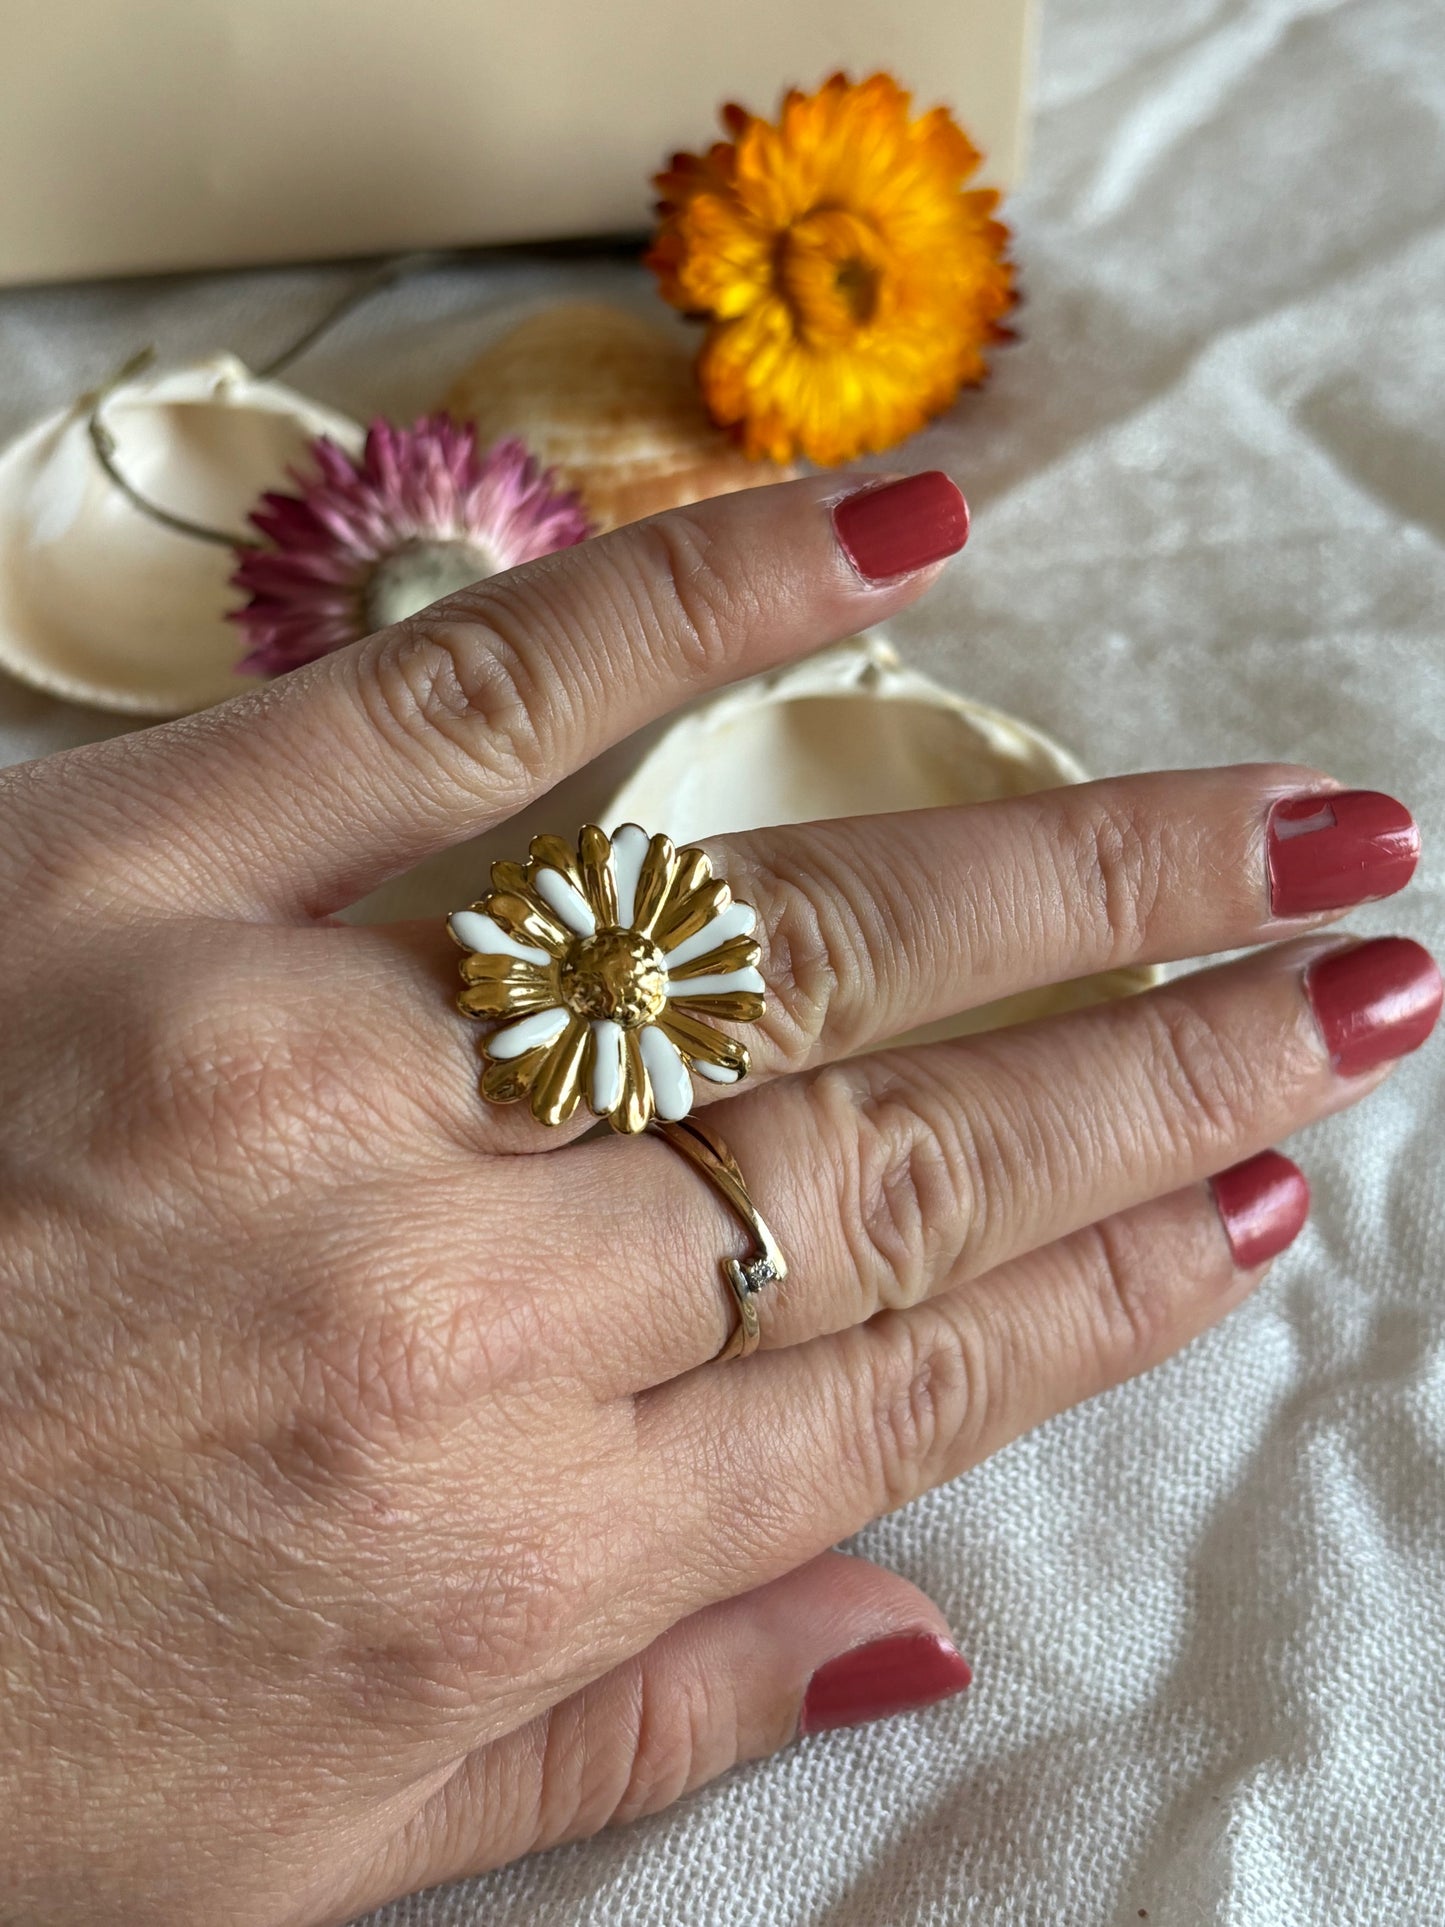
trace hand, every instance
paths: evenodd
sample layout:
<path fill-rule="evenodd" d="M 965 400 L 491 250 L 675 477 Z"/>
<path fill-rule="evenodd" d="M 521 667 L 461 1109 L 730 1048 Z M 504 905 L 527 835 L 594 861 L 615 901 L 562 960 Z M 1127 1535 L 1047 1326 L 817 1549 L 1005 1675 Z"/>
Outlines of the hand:
<path fill-rule="evenodd" d="M 1367 1095 L 1435 1020 L 1441 980 L 1416 945 L 1304 937 L 1341 905 L 1401 886 L 1415 861 L 1406 812 L 1288 766 L 1130 777 L 991 805 L 761 832 L 710 845 L 719 871 L 760 911 L 770 1015 L 750 1035 L 758 1076 L 724 1101 L 726 1134 L 793 1267 L 763 1312 L 765 1352 L 711 1363 L 730 1326 L 716 1267 L 739 1233 L 702 1179 L 659 1139 L 582 1141 L 478 1101 L 473 1035 L 451 1006 L 456 954 L 437 928 L 349 928 L 330 914 L 429 852 L 503 820 L 605 746 L 685 699 L 896 613 L 929 582 L 958 506 L 938 481 L 851 497 L 836 476 L 744 493 L 652 520 L 484 583 L 419 617 L 209 714 L 12 771 L 0 789 L 5 1019 L 0 1045 L 0 1921 L 35 1923 L 321 1923 L 645 1811 L 805 1730 L 939 1695 L 967 1679 L 937 1610 L 906 1582 L 827 1548 L 1061 1409 L 1161 1360 L 1240 1301 L 1303 1217 L 1303 1181 L 1282 1158 L 1251 1161 L 1277 1138 Z M 903 1030 L 1025 988 L 1126 964 L 1211 953 L 1294 939 L 1127 1002 L 957 1042 L 879 1049 Z"/>

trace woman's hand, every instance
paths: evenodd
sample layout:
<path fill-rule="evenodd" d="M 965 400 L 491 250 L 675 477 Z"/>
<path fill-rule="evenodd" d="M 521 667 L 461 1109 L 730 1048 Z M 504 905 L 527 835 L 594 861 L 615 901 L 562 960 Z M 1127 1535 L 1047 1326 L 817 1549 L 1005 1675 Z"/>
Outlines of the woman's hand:
<path fill-rule="evenodd" d="M 901 609 L 960 538 L 959 505 L 939 479 L 851 495 L 835 477 L 748 492 L 655 519 L 519 570 L 210 714 L 12 771 L 0 789 L 4 1003 L 0 1087 L 0 1921 L 317 1923 L 643 1812 L 805 1730 L 939 1696 L 967 1680 L 937 1611 L 906 1582 L 827 1548 L 1061 1409 L 1159 1361 L 1240 1301 L 1303 1217 L 1303 1181 L 1279 1158 L 1204 1182 L 1371 1090 L 1435 1020 L 1441 980 L 1416 945 L 1304 937 L 1123 1003 L 964 1041 L 880 1049 L 899 1032 L 1012 992 L 1102 969 L 1299 937 L 1339 906 L 1400 887 L 1415 862 L 1406 812 L 1287 766 L 1134 777 L 979 807 L 759 832 L 712 845 L 718 868 L 759 911 L 770 1013 L 749 1038 L 760 1075 L 725 1102 L 725 1133 L 792 1265 L 763 1311 L 765 1353 L 712 1364 L 730 1326 L 715 1267 L 738 1233 L 700 1176 L 658 1139 L 586 1141 L 479 1103 L 472 1035 L 451 1007 L 455 957 L 442 928 L 349 928 L 329 915 L 428 852 L 500 822 L 612 741 L 698 692 L 782 661 Z"/>

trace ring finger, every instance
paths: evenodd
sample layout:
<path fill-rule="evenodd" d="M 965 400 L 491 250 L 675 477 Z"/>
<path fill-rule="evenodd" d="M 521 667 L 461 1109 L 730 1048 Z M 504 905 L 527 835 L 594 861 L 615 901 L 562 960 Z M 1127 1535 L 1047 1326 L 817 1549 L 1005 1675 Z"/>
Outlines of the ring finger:
<path fill-rule="evenodd" d="M 765 1343 L 790 1346 L 923 1301 L 1099 1220 L 1208 1176 L 1366 1094 L 1392 1060 L 1423 1041 L 1440 1010 L 1441 977 L 1426 952 L 1404 938 L 1356 945 L 1315 938 L 1180 979 L 1142 997 L 979 1037 L 876 1053 L 758 1092 L 727 1107 L 726 1137 L 789 1261 L 788 1277 L 762 1300 Z M 609 1352 L 596 1354 L 608 1390 L 642 1389 L 714 1357 L 729 1327 L 728 1304 L 715 1276 L 719 1254 L 738 1249 L 739 1229 L 693 1169 L 661 1145 L 588 1147 L 598 1183 L 627 1184 L 626 1249 L 609 1250 L 608 1217 L 600 1211 L 596 1276 L 607 1293 L 645 1247 L 651 1276 L 645 1325 L 610 1322 Z M 601 1309 L 581 1327 L 602 1330 Z"/>

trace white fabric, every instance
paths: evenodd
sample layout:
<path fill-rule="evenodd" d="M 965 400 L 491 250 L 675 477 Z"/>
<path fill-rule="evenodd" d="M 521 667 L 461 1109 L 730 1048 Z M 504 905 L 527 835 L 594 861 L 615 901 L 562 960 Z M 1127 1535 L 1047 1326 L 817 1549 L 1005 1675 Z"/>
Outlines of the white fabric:
<path fill-rule="evenodd" d="M 1127 1926 L 1368 1927 L 1445 1919 L 1445 1293 L 1439 1140 L 1445 1046 L 1406 1064 L 1383 1095 L 1303 1142 L 1317 1201 L 1311 1227 L 1248 1307 L 1165 1369 L 1053 1423 L 858 1542 L 933 1592 L 978 1671 L 964 1701 L 920 1717 L 811 1742 L 724 1781 L 654 1821 L 386 1911 L 386 1927 L 755 1927 Z M 996 382 L 902 456 L 947 464 L 978 512 L 971 552 L 898 633 L 919 660 L 984 699 L 1038 720 L 1101 771 L 1289 755 L 1406 796 L 1426 825 L 1427 871 L 1407 901 L 1360 914 L 1359 930 L 1404 928 L 1444 946 L 1445 723 L 1445 393 L 1442 27 L 1438 0 L 1058 0 L 1046 17 L 1036 151 L 1029 187 L 1012 208 L 1028 290 L 1024 344 L 1001 359 Z M 6 297 L 0 304 L 1 429 L 8 433 L 152 337 L 172 355 L 226 344 L 258 360 L 335 277 L 288 273 Z M 429 404 L 463 354 L 474 305 L 552 286 L 639 287 L 629 271 L 606 267 L 449 274 L 394 295 L 295 371 L 299 384 L 353 412 Z M 8 686 L 0 694 L 4 752 L 17 758 L 110 726 Z M 768 1477 L 767 1438 L 748 1457 Z"/>

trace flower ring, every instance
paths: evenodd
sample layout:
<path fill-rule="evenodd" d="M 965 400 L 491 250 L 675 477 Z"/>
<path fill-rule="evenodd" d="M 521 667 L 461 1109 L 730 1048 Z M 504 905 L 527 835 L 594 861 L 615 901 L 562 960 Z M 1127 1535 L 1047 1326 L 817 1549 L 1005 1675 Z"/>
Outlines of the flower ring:
<path fill-rule="evenodd" d="M 610 837 L 593 825 L 581 829 L 576 851 L 553 834 L 532 839 L 527 865 L 504 861 L 492 865 L 492 891 L 448 920 L 450 933 L 465 952 L 458 1006 L 465 1015 L 496 1025 L 484 1042 L 483 1097 L 499 1104 L 528 1098 L 537 1121 L 556 1126 L 571 1118 L 583 1098 L 620 1133 L 640 1133 L 654 1120 L 680 1121 L 693 1107 L 692 1072 L 716 1084 L 736 1084 L 750 1069 L 747 1049 L 708 1022 L 754 1023 L 765 1008 L 754 912 L 714 876 L 706 853 L 624 823 Z"/>

